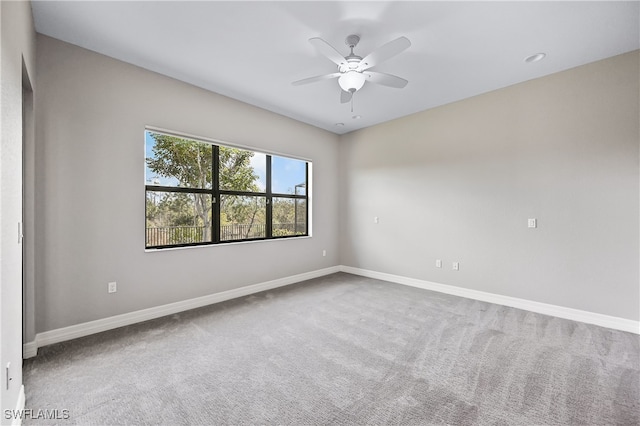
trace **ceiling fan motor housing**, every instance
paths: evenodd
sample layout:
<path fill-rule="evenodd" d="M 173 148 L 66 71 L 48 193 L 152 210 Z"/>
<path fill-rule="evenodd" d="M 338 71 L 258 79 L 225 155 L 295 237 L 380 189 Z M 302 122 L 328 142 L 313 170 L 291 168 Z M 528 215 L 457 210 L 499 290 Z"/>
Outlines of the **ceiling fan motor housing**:
<path fill-rule="evenodd" d="M 355 55 L 350 55 L 346 57 L 345 56 L 346 62 L 346 63 L 339 65 L 338 68 L 340 72 L 344 73 L 351 70 L 356 70 L 362 59 L 362 57 Z"/>
<path fill-rule="evenodd" d="M 355 70 L 361 62 L 362 57 L 354 54 L 353 49 L 356 47 L 360 40 L 360 37 L 356 35 L 348 35 L 345 40 L 345 44 L 349 46 L 351 50 L 350 54 L 344 58 L 347 62 L 337 66 L 340 72 L 344 73 L 350 70 Z"/>

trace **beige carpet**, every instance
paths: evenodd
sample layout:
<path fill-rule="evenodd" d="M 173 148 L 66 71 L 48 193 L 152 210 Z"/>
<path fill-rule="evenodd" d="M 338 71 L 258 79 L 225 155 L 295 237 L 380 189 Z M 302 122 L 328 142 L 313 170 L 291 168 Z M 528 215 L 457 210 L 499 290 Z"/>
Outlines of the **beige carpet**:
<path fill-rule="evenodd" d="M 640 423 L 640 349 L 637 335 L 342 273 L 41 349 L 39 356 L 24 363 L 24 380 L 29 410 L 68 410 L 68 420 L 25 420 L 24 424 L 234 424 L 283 424 L 308 425 L 353 424 L 565 425 L 636 425 Z"/>

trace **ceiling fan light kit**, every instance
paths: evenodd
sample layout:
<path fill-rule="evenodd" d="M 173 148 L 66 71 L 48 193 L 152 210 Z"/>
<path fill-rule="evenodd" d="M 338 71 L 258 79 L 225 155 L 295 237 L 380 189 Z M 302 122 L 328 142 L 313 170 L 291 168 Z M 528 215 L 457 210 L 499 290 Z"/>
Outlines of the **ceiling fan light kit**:
<path fill-rule="evenodd" d="M 338 78 L 338 82 L 340 86 L 344 91 L 353 93 L 361 89 L 366 81 L 366 77 L 363 73 L 351 70 L 343 74 Z"/>
<path fill-rule="evenodd" d="M 345 43 L 350 49 L 350 55 L 342 56 L 335 48 L 321 38 L 312 38 L 308 41 L 322 54 L 338 66 L 338 72 L 299 80 L 292 83 L 294 85 L 306 84 L 328 79 L 338 78 L 338 83 L 341 89 L 340 103 L 353 102 L 353 94 L 362 88 L 366 81 L 395 88 L 404 88 L 409 81 L 393 75 L 368 70 L 378 64 L 406 50 L 412 43 L 405 37 L 400 37 L 380 47 L 364 57 L 354 54 L 354 49 L 360 41 L 360 37 L 356 35 L 350 35 L 345 38 Z"/>

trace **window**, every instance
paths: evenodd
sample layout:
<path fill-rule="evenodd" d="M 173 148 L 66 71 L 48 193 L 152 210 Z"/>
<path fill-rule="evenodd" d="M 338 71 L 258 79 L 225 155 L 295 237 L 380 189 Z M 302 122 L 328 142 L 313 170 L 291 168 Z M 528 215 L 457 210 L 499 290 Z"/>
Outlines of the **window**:
<path fill-rule="evenodd" d="M 146 130 L 145 134 L 146 248 L 160 248 L 223 243 L 227 242 L 308 236 L 308 197 L 309 163 L 302 160 L 272 155 Z"/>

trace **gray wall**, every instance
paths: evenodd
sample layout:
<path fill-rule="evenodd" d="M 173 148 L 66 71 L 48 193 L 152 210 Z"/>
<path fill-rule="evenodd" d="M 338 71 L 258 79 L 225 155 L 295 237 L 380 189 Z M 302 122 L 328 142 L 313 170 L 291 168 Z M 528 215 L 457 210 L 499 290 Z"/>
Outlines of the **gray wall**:
<path fill-rule="evenodd" d="M 639 54 L 635 51 L 365 129 L 341 137 L 340 151 L 341 194 L 340 235 L 341 261 L 345 265 L 636 320 L 640 319 L 639 262 Z M 527 229 L 527 218 L 538 218 L 538 229 Z M 443 269 L 434 268 L 437 257 L 444 261 Z M 460 271 L 452 271 L 451 262 L 460 261 Z M 379 224 L 373 224 L 374 215 L 380 218 Z"/>
<path fill-rule="evenodd" d="M 18 222 L 22 222 L 22 188 L 23 132 L 22 113 L 23 67 L 24 62 L 25 81 L 33 80 L 35 73 L 35 32 L 33 26 L 30 6 L 28 2 L 4 2 L 0 3 L 0 38 L 1 42 L 0 71 L 0 140 L 0 311 L 0 320 L 1 412 L 4 420 L 4 409 L 16 409 L 22 381 L 21 367 L 22 361 L 22 244 L 18 242 Z M 11 362 L 11 383 L 8 391 L 5 385 L 5 366 Z"/>
<path fill-rule="evenodd" d="M 313 127 L 44 36 L 38 36 L 38 82 L 35 169 L 36 213 L 35 320 L 37 333 L 341 264 L 637 320 L 639 319 L 639 208 L 638 51 L 444 106 L 340 137 Z M 313 238 L 151 252 L 144 252 L 144 173 L 143 126 L 149 125 L 313 159 Z M 107 294 L 107 281 L 118 281 L 118 293 Z M 538 218 L 538 229 L 526 228 L 528 217 Z M 451 261 L 460 261 L 461 271 L 451 271 Z M 442 270 L 434 267 L 436 257 L 445 261 Z"/>
<path fill-rule="evenodd" d="M 338 182 L 337 175 L 338 137 L 333 134 L 48 37 L 39 35 L 37 44 L 39 93 L 36 101 L 38 153 L 37 157 L 36 186 L 39 201 L 36 242 L 41 254 L 36 266 L 36 329 L 40 332 L 245 286 L 337 265 Z M 313 160 L 313 238 L 144 252 L 144 125 L 153 126 L 250 146 L 263 150 L 307 158 Z M 118 293 L 107 294 L 108 281 L 118 281 Z M 322 257 L 322 249 L 327 249 L 327 257 Z"/>

